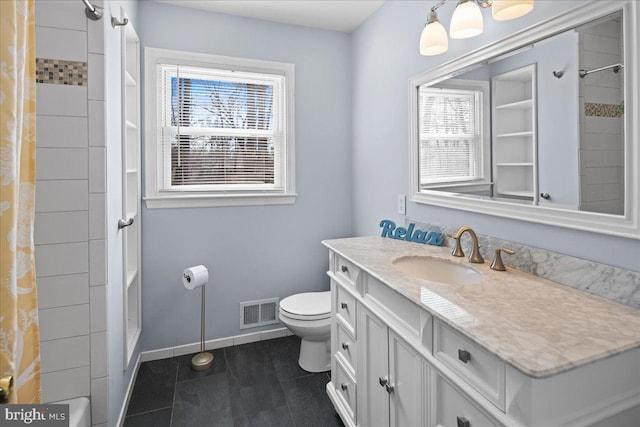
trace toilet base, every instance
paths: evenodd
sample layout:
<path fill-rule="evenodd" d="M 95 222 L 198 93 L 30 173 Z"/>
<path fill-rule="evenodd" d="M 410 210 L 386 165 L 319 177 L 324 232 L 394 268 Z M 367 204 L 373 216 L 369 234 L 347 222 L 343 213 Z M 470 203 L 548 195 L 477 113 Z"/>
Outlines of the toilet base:
<path fill-rule="evenodd" d="M 310 341 L 305 339 L 301 339 L 300 353 L 298 362 L 301 368 L 308 372 L 313 372 L 313 373 L 329 371 L 331 369 L 330 348 L 329 336 L 327 339 L 322 341 Z"/>

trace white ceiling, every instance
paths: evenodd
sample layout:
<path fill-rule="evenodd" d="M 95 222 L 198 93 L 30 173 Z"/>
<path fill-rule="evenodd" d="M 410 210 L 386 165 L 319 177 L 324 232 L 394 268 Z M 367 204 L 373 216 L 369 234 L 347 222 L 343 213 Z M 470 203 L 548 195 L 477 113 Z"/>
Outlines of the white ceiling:
<path fill-rule="evenodd" d="M 248 17 L 283 23 L 343 32 L 352 32 L 367 18 L 383 4 L 385 0 L 268 0 L 153 0 L 160 2 L 226 14 Z"/>

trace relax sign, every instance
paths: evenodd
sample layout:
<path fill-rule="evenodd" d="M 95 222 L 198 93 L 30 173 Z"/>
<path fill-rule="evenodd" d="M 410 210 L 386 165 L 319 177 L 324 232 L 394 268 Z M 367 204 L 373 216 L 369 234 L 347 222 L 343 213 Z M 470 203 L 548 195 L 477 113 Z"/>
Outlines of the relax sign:
<path fill-rule="evenodd" d="M 411 223 L 408 228 L 400 227 L 396 227 L 396 225 L 393 221 L 384 219 L 380 223 L 380 227 L 382 227 L 382 232 L 381 237 L 386 237 L 394 239 L 439 246 L 444 242 L 444 237 L 442 233 L 433 231 L 429 232 L 415 229 L 415 224 Z"/>

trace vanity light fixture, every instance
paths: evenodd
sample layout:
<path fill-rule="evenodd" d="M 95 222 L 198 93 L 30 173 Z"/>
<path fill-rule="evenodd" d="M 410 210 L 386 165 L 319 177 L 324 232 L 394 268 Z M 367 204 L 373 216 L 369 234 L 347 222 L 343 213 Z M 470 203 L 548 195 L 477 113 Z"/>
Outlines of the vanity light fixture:
<path fill-rule="evenodd" d="M 502 21 L 514 19 L 522 16 L 530 12 L 534 6 L 534 0 L 494 0 L 492 7 L 492 15 L 495 20 Z"/>
<path fill-rule="evenodd" d="M 473 37 L 483 33 L 483 20 L 481 8 L 492 7 L 492 16 L 499 21 L 514 19 L 524 15 L 533 9 L 533 0 L 459 0 L 452 16 L 449 31 L 450 37 L 454 39 L 463 39 Z M 420 41 L 420 54 L 426 56 L 437 55 L 448 51 L 448 39 L 445 28 L 438 19 L 437 10 L 449 0 L 443 0 L 431 8 L 429 18 L 421 34 Z"/>
<path fill-rule="evenodd" d="M 483 31 L 483 20 L 482 13 L 479 6 L 472 0 L 463 0 L 458 3 L 451 19 L 450 30 L 450 36 L 454 39 L 464 39 L 474 37 L 482 33 Z"/>
<path fill-rule="evenodd" d="M 430 56 L 437 55 L 446 52 L 448 49 L 448 40 L 447 33 L 443 25 L 439 22 L 436 11 L 431 9 L 429 20 L 422 32 L 420 40 L 420 51 L 421 55 Z"/>

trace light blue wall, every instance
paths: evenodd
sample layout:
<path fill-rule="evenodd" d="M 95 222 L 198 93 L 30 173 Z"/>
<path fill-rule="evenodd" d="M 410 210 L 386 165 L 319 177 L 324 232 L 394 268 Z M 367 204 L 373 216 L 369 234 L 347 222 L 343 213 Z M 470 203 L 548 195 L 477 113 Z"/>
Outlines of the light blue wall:
<path fill-rule="evenodd" d="M 480 37 L 464 40 L 450 40 L 449 51 L 444 55 L 433 57 L 419 56 L 418 41 L 433 1 L 388 1 L 352 35 L 353 139 L 353 231 L 355 235 L 379 234 L 378 224 L 382 218 L 391 218 L 401 223 L 403 219 L 396 213 L 397 195 L 408 193 L 408 101 L 407 84 L 410 77 L 527 27 L 578 6 L 576 1 L 537 1 L 531 13 L 519 19 L 500 23 L 492 20 L 489 11 L 484 11 L 485 31 Z M 474 227 L 477 232 L 541 248 L 634 270 L 640 272 L 640 241 L 573 230 L 412 203 L 408 203 L 407 215 L 427 222 L 452 226 L 467 225 Z M 449 24 L 454 4 L 447 4 L 438 11 L 441 22 Z"/>
<path fill-rule="evenodd" d="M 324 239 L 350 236 L 351 210 L 351 134 L 350 35 L 212 13 L 151 2 L 141 2 L 139 33 L 144 46 L 294 63 L 296 84 L 296 189 L 299 196 L 294 205 L 215 208 L 143 210 L 142 222 L 143 246 L 143 350 L 156 349 L 199 341 L 199 310 L 200 292 L 186 291 L 180 282 L 184 267 L 203 263 L 210 269 L 210 282 L 207 288 L 207 340 L 257 331 L 239 329 L 239 302 L 244 301 L 287 296 L 295 292 L 328 290 L 328 254 L 319 241 Z"/>

